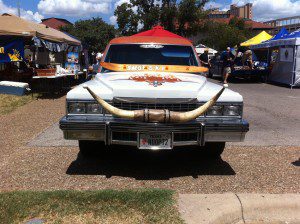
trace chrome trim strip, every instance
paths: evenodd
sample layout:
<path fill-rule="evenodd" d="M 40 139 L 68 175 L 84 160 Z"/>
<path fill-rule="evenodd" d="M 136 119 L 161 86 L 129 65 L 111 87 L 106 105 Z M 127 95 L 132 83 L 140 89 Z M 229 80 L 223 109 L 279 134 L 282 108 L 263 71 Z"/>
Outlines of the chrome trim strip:
<path fill-rule="evenodd" d="M 114 97 L 113 102 L 120 103 L 136 103 L 145 104 L 143 103 L 150 104 L 148 103 L 157 104 L 175 104 L 194 103 L 198 103 L 197 99 L 195 98 L 155 98 L 145 98 L 121 97 Z"/>

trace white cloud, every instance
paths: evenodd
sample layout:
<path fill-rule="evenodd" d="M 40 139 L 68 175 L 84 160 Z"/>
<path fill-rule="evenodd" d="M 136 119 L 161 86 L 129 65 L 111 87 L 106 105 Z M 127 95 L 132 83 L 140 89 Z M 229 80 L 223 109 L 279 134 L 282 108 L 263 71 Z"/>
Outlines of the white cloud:
<path fill-rule="evenodd" d="M 65 0 L 41 0 L 38 4 L 38 8 L 43 14 L 52 15 L 77 16 L 75 17 L 88 15 L 98 13 L 108 14 L 110 11 L 110 1 L 112 0 L 71 0 L 73 1 Z"/>
<path fill-rule="evenodd" d="M 45 17 L 38 12 L 35 12 L 35 13 L 29 10 L 20 9 L 22 10 L 20 10 L 21 18 L 32 21 L 37 22 L 41 22 L 41 18 L 42 19 Z M 0 0 L 0 14 L 7 13 L 11 14 L 18 15 L 18 10 L 17 8 L 5 5 L 2 0 Z"/>
<path fill-rule="evenodd" d="M 116 8 L 124 3 L 130 3 L 130 0 L 119 0 L 115 2 L 114 7 L 115 8 Z"/>
<path fill-rule="evenodd" d="M 114 25 L 118 24 L 117 23 L 117 17 L 115 16 L 111 16 L 109 19 L 111 24 Z"/>
<path fill-rule="evenodd" d="M 116 8 L 124 3 L 128 3 L 129 5 L 130 1 L 131 0 L 119 0 L 117 1 L 116 1 L 114 5 L 114 9 L 116 9 Z M 138 6 L 137 8 L 137 6 L 133 6 L 135 7 L 132 7 L 133 12 L 137 13 Z"/>
<path fill-rule="evenodd" d="M 238 4 L 239 6 L 248 3 L 253 3 L 253 10 L 254 20 L 261 21 L 271 20 L 274 19 L 287 17 L 294 16 L 298 16 L 300 11 L 300 0 L 293 1 L 291 0 L 249 0 L 251 1 L 244 0 L 240 0 Z M 235 0 L 231 2 L 235 3 L 237 1 Z"/>
<path fill-rule="evenodd" d="M 265 0 L 255 0 L 253 4 L 253 8 L 254 18 L 258 20 L 262 21 L 280 18 L 294 16 L 298 16 L 300 11 L 300 0 L 293 2 L 290 0 L 275 0 L 271 1 Z"/>
<path fill-rule="evenodd" d="M 205 4 L 204 9 L 206 10 L 216 8 L 222 8 L 223 5 L 220 3 L 213 2 L 209 2 Z"/>

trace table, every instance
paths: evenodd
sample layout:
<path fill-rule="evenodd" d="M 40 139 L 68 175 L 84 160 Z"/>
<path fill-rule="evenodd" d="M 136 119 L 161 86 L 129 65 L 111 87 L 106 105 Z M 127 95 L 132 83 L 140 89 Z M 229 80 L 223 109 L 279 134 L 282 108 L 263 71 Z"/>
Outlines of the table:
<path fill-rule="evenodd" d="M 73 86 L 80 84 L 86 80 L 85 77 L 84 72 L 78 72 L 76 75 L 78 75 L 78 79 L 75 79 L 75 75 L 74 73 L 67 73 L 57 74 L 54 76 L 33 76 L 32 79 L 32 87 L 33 91 L 41 93 L 58 93 L 62 91 L 63 90 L 69 90 Z"/>

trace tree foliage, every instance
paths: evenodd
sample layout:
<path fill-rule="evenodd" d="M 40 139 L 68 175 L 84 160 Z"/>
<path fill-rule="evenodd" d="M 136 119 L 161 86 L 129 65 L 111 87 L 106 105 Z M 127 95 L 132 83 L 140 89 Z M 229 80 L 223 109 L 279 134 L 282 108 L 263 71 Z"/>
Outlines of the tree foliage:
<path fill-rule="evenodd" d="M 117 16 L 117 22 L 119 29 L 119 33 L 120 31 L 121 35 L 131 35 L 138 32 L 138 24 L 139 20 L 137 15 L 134 13 L 132 4 L 125 3 L 119 6 L 118 6 L 114 13 L 115 16 Z"/>
<path fill-rule="evenodd" d="M 222 23 L 218 22 L 214 22 L 210 20 L 206 22 L 203 28 L 200 32 L 201 32 L 205 33 L 205 37 L 200 40 L 201 43 L 220 51 L 225 49 L 228 47 L 236 46 L 238 43 L 242 43 L 254 35 L 253 34 L 247 27 L 244 20 L 236 18 L 234 18 L 230 20 L 229 24 Z"/>
<path fill-rule="evenodd" d="M 135 32 L 152 29 L 151 28 L 156 25 L 162 25 L 166 29 L 184 36 L 194 35 L 198 29 L 199 25 L 199 20 L 203 17 L 204 13 L 203 6 L 210 0 L 183 0 L 179 2 L 175 0 L 162 0 L 160 3 L 156 0 L 130 0 L 130 4 L 124 3 L 116 8 L 114 15 L 117 17 L 117 21 L 119 32 L 123 35 L 130 35 Z"/>
<path fill-rule="evenodd" d="M 108 24 L 101 19 L 103 18 L 94 18 L 86 20 L 81 20 L 77 21 L 74 25 L 69 25 L 61 28 L 61 30 L 68 33 L 82 41 L 83 46 L 89 50 L 91 52 L 99 52 L 103 51 L 108 43 L 108 41 L 115 37 L 116 31 L 114 27 L 114 26 Z"/>

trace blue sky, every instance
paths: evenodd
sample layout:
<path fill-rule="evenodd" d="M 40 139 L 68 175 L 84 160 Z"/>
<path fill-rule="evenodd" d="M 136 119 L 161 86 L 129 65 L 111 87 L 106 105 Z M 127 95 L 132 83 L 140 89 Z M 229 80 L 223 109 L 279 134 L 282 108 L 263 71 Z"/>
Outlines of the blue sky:
<path fill-rule="evenodd" d="M 130 0 L 20 0 L 21 12 L 22 17 L 30 20 L 39 22 L 42 18 L 55 17 L 65 18 L 72 22 L 82 19 L 99 16 L 103 18 L 107 23 L 115 24 L 115 20 L 113 13 L 116 6 Z M 250 2 L 254 4 L 253 8 L 254 20 L 263 21 L 284 17 L 300 15 L 300 0 L 223 0 L 225 1 L 217 0 L 213 0 L 205 7 L 216 6 L 224 10 L 229 8 L 230 4 L 235 3 L 241 5 Z M 18 0 L 0 0 L 0 13 L 6 12 L 16 14 L 17 12 L 17 4 Z"/>

